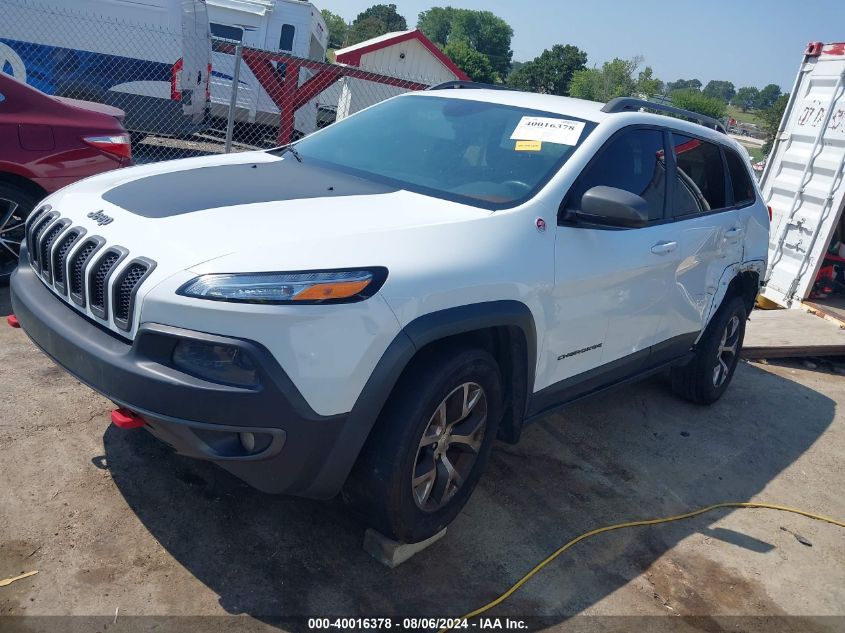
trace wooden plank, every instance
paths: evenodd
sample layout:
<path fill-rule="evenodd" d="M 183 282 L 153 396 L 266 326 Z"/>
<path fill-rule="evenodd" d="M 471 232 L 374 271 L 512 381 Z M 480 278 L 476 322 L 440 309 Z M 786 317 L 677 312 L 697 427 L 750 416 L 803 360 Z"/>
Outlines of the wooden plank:
<path fill-rule="evenodd" d="M 838 295 L 827 297 L 829 298 L 802 302 L 805 308 L 811 311 L 819 312 L 826 318 L 838 321 L 841 326 L 845 327 L 845 297 Z"/>
<path fill-rule="evenodd" d="M 774 358 L 812 356 L 826 356 L 845 355 L 845 331 L 835 323 L 800 309 L 785 309 L 781 310 L 754 310 L 747 325 L 742 355 L 746 358 Z"/>

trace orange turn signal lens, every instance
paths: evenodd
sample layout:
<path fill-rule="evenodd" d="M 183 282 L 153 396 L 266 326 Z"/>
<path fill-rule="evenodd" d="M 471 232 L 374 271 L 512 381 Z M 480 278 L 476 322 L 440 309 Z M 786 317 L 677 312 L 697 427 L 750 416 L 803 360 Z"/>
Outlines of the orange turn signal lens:
<path fill-rule="evenodd" d="M 366 288 L 370 283 L 371 279 L 360 281 L 353 281 L 333 282 L 316 284 L 304 290 L 296 295 L 293 299 L 294 301 L 311 300 L 323 300 L 349 298 L 358 294 Z"/>

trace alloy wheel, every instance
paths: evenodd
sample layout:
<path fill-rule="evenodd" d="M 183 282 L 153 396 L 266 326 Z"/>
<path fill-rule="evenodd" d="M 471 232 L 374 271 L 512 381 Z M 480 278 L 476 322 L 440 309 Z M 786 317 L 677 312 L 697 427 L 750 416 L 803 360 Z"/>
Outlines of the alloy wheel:
<path fill-rule="evenodd" d="M 723 332 L 717 352 L 717 362 L 713 369 L 713 385 L 717 388 L 721 387 L 727 379 L 730 373 L 730 369 L 736 357 L 739 340 L 740 320 L 738 316 L 734 315 L 728 322 Z"/>
<path fill-rule="evenodd" d="M 7 268 L 11 270 L 16 264 L 19 257 L 21 243 L 24 237 L 25 211 L 17 202 L 0 197 L 0 273 L 5 273 Z"/>
<path fill-rule="evenodd" d="M 467 382 L 457 387 L 444 398 L 433 413 L 419 443 L 411 484 L 415 504 L 423 511 L 432 512 L 444 507 L 459 490 L 471 473 L 479 454 L 487 424 L 487 398 L 482 386 L 473 382 Z"/>

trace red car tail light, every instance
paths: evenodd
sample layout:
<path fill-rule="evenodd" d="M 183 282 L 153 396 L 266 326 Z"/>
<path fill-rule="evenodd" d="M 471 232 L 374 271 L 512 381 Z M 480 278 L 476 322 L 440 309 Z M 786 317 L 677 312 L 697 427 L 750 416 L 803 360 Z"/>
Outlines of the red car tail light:
<path fill-rule="evenodd" d="M 770 222 L 770 224 L 773 218 L 773 210 L 771 206 L 769 206 L 771 205 L 767 206 L 768 214 Z"/>
<path fill-rule="evenodd" d="M 129 134 L 124 134 L 89 136 L 81 138 L 84 142 L 104 152 L 120 159 L 131 159 L 131 140 Z"/>
<path fill-rule="evenodd" d="M 181 101 L 182 96 L 181 91 L 181 79 L 183 67 L 183 59 L 181 58 L 176 61 L 171 70 L 171 99 L 177 101 Z"/>

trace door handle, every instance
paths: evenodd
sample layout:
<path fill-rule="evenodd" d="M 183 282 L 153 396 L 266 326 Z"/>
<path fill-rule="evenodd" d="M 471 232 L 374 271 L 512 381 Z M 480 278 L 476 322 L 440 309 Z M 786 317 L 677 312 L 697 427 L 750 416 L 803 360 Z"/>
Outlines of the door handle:
<path fill-rule="evenodd" d="M 661 255 L 669 253 L 677 249 L 677 242 L 670 241 L 668 242 L 660 242 L 654 245 L 650 249 L 652 253 Z"/>
<path fill-rule="evenodd" d="M 725 238 L 732 239 L 741 237 L 743 233 L 743 229 L 740 227 L 733 227 L 733 228 L 726 230 L 724 234 Z"/>

